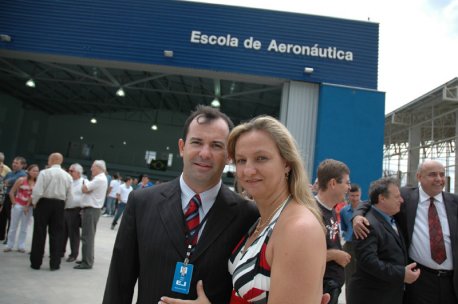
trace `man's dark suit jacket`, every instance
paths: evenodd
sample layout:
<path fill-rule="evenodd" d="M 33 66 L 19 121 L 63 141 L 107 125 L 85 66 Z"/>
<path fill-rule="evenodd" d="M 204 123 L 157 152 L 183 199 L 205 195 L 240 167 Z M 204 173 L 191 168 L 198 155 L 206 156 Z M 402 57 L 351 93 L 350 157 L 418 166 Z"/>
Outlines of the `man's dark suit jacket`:
<path fill-rule="evenodd" d="M 419 188 L 414 188 L 405 187 L 401 189 L 401 194 L 404 200 L 404 204 L 401 205 L 401 211 L 395 217 L 400 224 L 406 241 L 407 249 L 410 246 L 413 233 L 416 214 L 419 198 Z M 447 192 L 442 192 L 444 202 L 449 226 L 454 268 L 453 283 L 456 295 L 458 295 L 458 196 Z"/>
<path fill-rule="evenodd" d="M 205 226 L 195 250 L 190 259 L 190 263 L 194 265 L 190 293 L 187 295 L 171 292 L 172 281 L 176 263 L 184 261 L 186 253 L 185 237 L 186 231 L 183 211 L 181 205 L 181 192 L 178 178 L 170 182 L 131 192 L 115 243 L 103 301 L 104 304 L 131 304 L 135 285 L 138 277 L 138 304 L 146 304 L 157 303 L 162 295 L 184 299 L 195 299 L 197 296 L 195 287 L 199 279 L 204 282 L 204 289 L 211 302 L 215 304 L 229 302 L 232 289 L 231 277 L 228 271 L 228 260 L 233 249 L 259 216 L 258 212 L 254 204 L 245 200 L 223 185 L 212 208 L 209 212 Z"/>
<path fill-rule="evenodd" d="M 404 279 L 405 267 L 408 261 L 406 248 L 403 239 L 402 235 L 398 235 L 391 225 L 384 219 L 380 213 L 373 209 L 371 209 L 367 212 L 366 217 L 370 223 L 370 232 L 367 238 L 363 240 L 354 240 L 354 245 L 356 256 L 356 271 L 353 275 L 351 280 L 349 294 L 349 303 L 356 304 L 370 303 L 373 304 L 402 304 L 404 289 Z"/>
<path fill-rule="evenodd" d="M 405 240 L 407 251 L 409 248 L 411 243 L 414 227 L 419 198 L 419 188 L 403 187 L 401 190 L 401 195 L 405 201 L 401 206 L 400 212 L 394 216 L 402 231 Z M 444 202 L 449 226 L 453 258 L 454 272 L 453 279 L 453 283 L 456 295 L 458 295 L 458 225 L 458 196 L 447 192 L 442 192 Z M 354 216 L 359 215 L 363 215 L 367 209 L 369 204 L 368 202 L 361 202 L 354 214 Z"/>

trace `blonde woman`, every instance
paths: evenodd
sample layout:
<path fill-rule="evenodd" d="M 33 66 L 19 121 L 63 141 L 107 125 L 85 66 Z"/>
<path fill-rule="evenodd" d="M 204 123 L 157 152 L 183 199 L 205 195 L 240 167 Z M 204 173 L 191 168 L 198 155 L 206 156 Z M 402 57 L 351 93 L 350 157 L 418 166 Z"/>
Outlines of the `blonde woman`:
<path fill-rule="evenodd" d="M 233 287 L 231 303 L 266 303 L 271 304 L 326 303 L 329 298 L 323 296 L 322 284 L 326 261 L 326 248 L 324 228 L 321 215 L 314 199 L 308 187 L 309 182 L 306 176 L 303 163 L 294 139 L 286 128 L 277 120 L 268 116 L 261 116 L 236 127 L 229 135 L 228 148 L 229 155 L 235 163 L 237 182 L 256 203 L 260 213 L 260 218 L 249 230 L 234 250 L 229 262 L 229 270 L 232 275 Z M 172 304 L 195 303 L 209 303 L 204 292 L 204 287 L 200 281 L 197 287 L 199 298 L 195 301 L 186 301 L 162 297 L 161 302 Z"/>

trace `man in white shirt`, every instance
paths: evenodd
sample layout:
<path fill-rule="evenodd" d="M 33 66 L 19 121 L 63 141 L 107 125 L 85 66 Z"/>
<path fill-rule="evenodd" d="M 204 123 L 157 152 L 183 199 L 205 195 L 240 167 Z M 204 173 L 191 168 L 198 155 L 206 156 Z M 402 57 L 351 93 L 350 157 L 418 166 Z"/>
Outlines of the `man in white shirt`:
<path fill-rule="evenodd" d="M 59 153 L 51 153 L 48 159 L 48 167 L 50 168 L 41 171 L 32 192 L 32 203 L 35 209 L 33 213 L 34 219 L 34 226 L 32 242 L 32 248 L 30 256 L 31 268 L 36 270 L 40 269 L 42 263 L 45 245 L 47 229 L 49 229 L 50 259 L 50 268 L 52 271 L 60 268 L 62 249 L 64 225 L 65 225 L 64 216 L 64 211 L 65 201 L 71 194 L 71 187 L 72 179 L 70 175 L 60 167 L 64 157 Z"/>
<path fill-rule="evenodd" d="M 113 173 L 113 178 L 110 183 L 108 189 L 108 193 L 106 201 L 106 210 L 104 216 L 114 216 L 116 208 L 117 194 L 119 191 L 121 183 L 121 177 L 119 174 L 115 173 L 114 175 Z"/>
<path fill-rule="evenodd" d="M 112 223 L 111 228 L 113 230 L 117 224 L 117 222 L 123 213 L 125 209 L 128 199 L 130 192 L 134 190 L 133 189 L 131 185 L 132 183 L 132 178 L 127 176 L 124 180 L 124 182 L 120 187 L 118 191 L 117 196 L 119 203 L 117 210 Z"/>
<path fill-rule="evenodd" d="M 69 172 L 73 179 L 71 187 L 71 191 L 72 195 L 65 201 L 65 225 L 64 234 L 63 253 L 65 254 L 67 242 L 68 238 L 70 241 L 70 249 L 71 251 L 66 261 L 71 262 L 75 261 L 78 255 L 80 243 L 81 209 L 82 189 L 83 181 L 88 182 L 87 180 L 82 178 L 83 169 L 81 165 L 77 163 L 70 165 Z"/>
<path fill-rule="evenodd" d="M 418 166 L 417 175 L 418 187 L 401 187 L 401 194 L 405 202 L 402 206 L 400 212 L 394 217 L 399 224 L 407 246 L 409 259 L 417 263 L 417 267 L 421 272 L 419 279 L 412 284 L 406 286 L 406 295 L 404 303 L 411 304 L 458 304 L 458 272 L 455 267 L 458 263 L 458 195 L 443 191 L 446 181 L 445 166 L 437 160 L 426 160 Z M 354 233 L 359 238 L 366 238 L 369 231 L 367 227 L 368 223 L 367 219 L 361 217 L 367 210 L 364 204 L 360 204 L 353 220 Z M 441 248 L 434 246 L 438 240 L 442 244 Z M 441 261 L 437 259 L 440 251 L 443 255 Z M 436 237 L 430 238 L 430 234 L 436 233 Z"/>
<path fill-rule="evenodd" d="M 94 259 L 94 242 L 97 225 L 104 202 L 108 186 L 107 179 L 105 175 L 106 169 L 105 161 L 101 160 L 95 160 L 91 168 L 92 176 L 92 180 L 87 183 L 83 183 L 82 190 L 83 193 L 81 203 L 82 201 L 82 232 L 81 236 L 82 248 L 82 261 L 73 268 L 77 269 L 90 269 L 93 267 Z"/>

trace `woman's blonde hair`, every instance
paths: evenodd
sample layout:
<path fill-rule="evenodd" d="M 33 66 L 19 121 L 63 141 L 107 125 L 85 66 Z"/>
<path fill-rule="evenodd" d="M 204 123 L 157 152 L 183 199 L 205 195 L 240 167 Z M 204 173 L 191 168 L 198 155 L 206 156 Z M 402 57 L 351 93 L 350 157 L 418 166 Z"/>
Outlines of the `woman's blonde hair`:
<path fill-rule="evenodd" d="M 235 149 L 237 141 L 242 134 L 252 131 L 262 131 L 267 133 L 272 138 L 276 145 L 282 158 L 286 161 L 290 168 L 289 177 L 286 178 L 288 189 L 293 199 L 300 203 L 305 205 L 309 209 L 323 226 L 322 216 L 318 206 L 309 188 L 309 181 L 304 168 L 304 163 L 302 159 L 296 142 L 286 127 L 276 119 L 270 116 L 258 116 L 247 122 L 236 126 L 230 133 L 228 141 L 228 153 L 231 159 L 235 162 Z"/>

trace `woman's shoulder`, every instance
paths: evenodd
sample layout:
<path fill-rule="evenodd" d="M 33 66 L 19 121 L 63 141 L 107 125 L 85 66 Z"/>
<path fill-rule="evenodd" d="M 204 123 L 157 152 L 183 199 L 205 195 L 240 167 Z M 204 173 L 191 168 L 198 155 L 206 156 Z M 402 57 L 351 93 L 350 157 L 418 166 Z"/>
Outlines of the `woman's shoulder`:
<path fill-rule="evenodd" d="M 291 201 L 285 209 L 279 219 L 277 224 L 279 233 L 283 238 L 283 234 L 286 237 L 294 237 L 307 238 L 312 234 L 325 234 L 321 224 L 311 211 L 304 205 L 294 201 Z"/>

